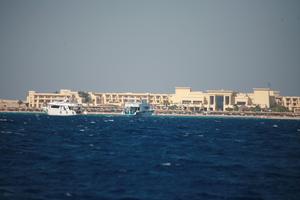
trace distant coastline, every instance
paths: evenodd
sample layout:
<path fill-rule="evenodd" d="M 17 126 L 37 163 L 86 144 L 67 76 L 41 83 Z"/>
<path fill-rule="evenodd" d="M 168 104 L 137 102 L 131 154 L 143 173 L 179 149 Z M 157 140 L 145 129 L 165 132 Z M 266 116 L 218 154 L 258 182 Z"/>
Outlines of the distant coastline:
<path fill-rule="evenodd" d="M 152 116 L 156 116 L 177 117 L 200 117 L 207 118 L 211 117 L 222 118 L 241 118 L 262 119 L 270 119 L 289 120 L 300 120 L 300 115 L 291 115 L 291 113 L 288 114 L 282 113 L 280 115 L 277 113 L 266 113 L 268 114 L 260 113 L 245 113 L 241 112 L 231 113 L 224 113 L 218 112 L 220 113 L 210 113 L 206 114 L 198 113 L 156 113 Z M 123 116 L 121 112 L 89 112 L 86 114 L 87 116 L 92 115 L 106 115 Z M 17 113 L 24 114 L 45 114 L 44 112 L 40 111 L 0 111 L 0 113 L 14 113 L 19 114 Z"/>

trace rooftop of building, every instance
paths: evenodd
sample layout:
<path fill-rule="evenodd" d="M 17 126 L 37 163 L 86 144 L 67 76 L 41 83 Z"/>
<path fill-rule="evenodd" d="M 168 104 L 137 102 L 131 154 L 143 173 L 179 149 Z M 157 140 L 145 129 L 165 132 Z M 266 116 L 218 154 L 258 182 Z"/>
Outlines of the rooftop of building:
<path fill-rule="evenodd" d="M 207 90 L 207 93 L 232 93 L 235 91 L 231 90 L 220 89 L 216 90 Z"/>
<path fill-rule="evenodd" d="M 270 91 L 270 88 L 253 88 L 254 91 Z"/>

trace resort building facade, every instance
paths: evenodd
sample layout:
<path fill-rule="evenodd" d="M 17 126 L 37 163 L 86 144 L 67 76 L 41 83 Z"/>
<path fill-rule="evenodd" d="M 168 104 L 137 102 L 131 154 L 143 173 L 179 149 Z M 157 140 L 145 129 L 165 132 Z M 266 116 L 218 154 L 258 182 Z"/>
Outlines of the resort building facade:
<path fill-rule="evenodd" d="M 16 109 L 17 107 L 20 110 L 26 110 L 26 103 L 22 102 L 24 101 L 18 100 L 2 99 L 0 99 L 0 111 L 12 111 Z"/>
<path fill-rule="evenodd" d="M 56 101 L 63 101 L 67 99 L 73 102 L 87 106 L 96 106 L 94 107 L 105 105 L 111 105 L 118 106 L 122 107 L 126 102 L 141 102 L 141 100 L 145 100 L 154 106 L 158 106 L 165 105 L 169 103 L 170 94 L 146 93 L 107 93 L 87 92 L 90 98 L 90 102 L 85 102 L 83 97 L 80 96 L 79 92 L 63 89 L 58 92 L 52 93 L 40 93 L 33 91 L 29 91 L 27 95 L 27 103 L 30 108 L 41 108 L 48 103 Z"/>
<path fill-rule="evenodd" d="M 131 92 L 123 93 L 105 93 L 89 92 L 90 95 L 92 100 L 92 105 L 94 106 L 98 106 L 107 104 L 119 106 L 123 106 L 125 103 L 130 102 L 141 102 L 142 100 L 146 100 L 146 101 L 154 106 L 157 106 L 169 104 L 170 94 L 147 93 L 129 93 Z"/>
<path fill-rule="evenodd" d="M 175 105 L 182 106 L 186 109 L 196 111 L 205 111 L 226 110 L 226 108 L 230 108 L 233 107 L 234 101 L 234 92 L 230 90 L 208 90 L 207 92 L 197 91 L 192 91 L 190 87 L 176 87 L 175 90 L 175 94 L 172 95 L 170 99 L 170 103 Z"/>
<path fill-rule="evenodd" d="M 283 96 L 281 100 L 282 101 L 282 105 L 287 108 L 288 108 L 290 112 L 291 111 L 300 113 L 300 97 L 298 96 Z"/>
<path fill-rule="evenodd" d="M 220 90 L 194 91 L 189 87 L 175 87 L 175 94 L 153 93 L 133 93 L 129 92 L 123 93 L 107 93 L 91 92 L 85 93 L 88 97 L 88 101 L 80 94 L 81 92 L 74 91 L 63 89 L 55 93 L 38 93 L 34 91 L 29 91 L 27 97 L 27 104 L 29 108 L 41 108 L 50 102 L 57 101 L 62 101 L 66 99 L 87 106 L 97 107 L 106 106 L 110 106 L 123 107 L 126 102 L 139 102 L 145 100 L 157 109 L 168 109 L 169 106 L 175 106 L 179 109 L 197 112 L 202 111 L 231 111 L 237 108 L 250 108 L 259 107 L 263 109 L 267 109 L 275 105 L 279 105 L 288 108 L 289 111 L 300 112 L 300 97 L 294 96 L 280 96 L 279 91 L 275 91 L 268 88 L 254 88 L 252 93 L 242 93 L 230 90 Z"/>
<path fill-rule="evenodd" d="M 82 103 L 82 99 L 79 95 L 77 91 L 73 91 L 65 89 L 61 89 L 59 92 L 51 93 L 38 93 L 34 91 L 28 91 L 27 98 L 26 98 L 28 105 L 29 108 L 41 108 L 47 104 L 48 103 L 55 101 L 63 101 L 66 99 L 76 102 L 80 104 Z"/>
<path fill-rule="evenodd" d="M 171 98 L 171 103 L 178 105 L 182 105 L 191 110 L 195 110 L 196 111 L 200 110 L 207 111 L 225 111 L 233 109 L 235 105 L 236 106 L 253 107 L 258 106 L 261 108 L 269 108 L 274 105 L 275 105 L 276 101 L 276 97 L 279 97 L 279 92 L 271 90 L 268 88 L 254 88 L 252 93 L 240 93 L 230 90 L 207 90 L 206 92 L 198 91 L 192 91 L 190 87 L 175 87 L 175 94 Z"/>

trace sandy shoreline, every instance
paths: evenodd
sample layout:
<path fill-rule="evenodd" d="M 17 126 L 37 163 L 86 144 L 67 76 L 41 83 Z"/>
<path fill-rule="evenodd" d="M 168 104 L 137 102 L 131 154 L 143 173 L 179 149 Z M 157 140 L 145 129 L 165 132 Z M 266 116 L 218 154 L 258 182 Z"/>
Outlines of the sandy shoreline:
<path fill-rule="evenodd" d="M 153 116 L 157 116 L 176 117 L 190 117 L 209 118 L 242 118 L 261 119 L 270 119 L 289 120 L 300 120 L 300 116 L 294 116 L 296 117 L 288 116 L 266 115 L 243 115 L 239 114 L 233 115 L 235 114 L 230 115 L 222 114 L 178 114 L 172 113 L 174 114 L 169 114 L 158 113 L 153 115 Z M 122 113 L 112 112 L 90 112 L 85 115 L 107 115 L 122 116 Z M 0 111 L 0 113 L 13 113 L 34 114 L 45 114 L 44 112 L 34 111 Z"/>
<path fill-rule="evenodd" d="M 243 115 L 224 115 L 218 114 L 220 115 L 215 114 L 209 115 L 199 115 L 195 114 L 193 115 L 175 114 L 159 114 L 156 116 L 170 116 L 170 117 L 174 116 L 195 117 L 203 117 L 212 118 L 210 117 L 217 118 L 243 118 L 260 119 L 272 119 L 295 120 L 300 120 L 300 117 L 296 117 L 282 116 L 267 116 Z"/>

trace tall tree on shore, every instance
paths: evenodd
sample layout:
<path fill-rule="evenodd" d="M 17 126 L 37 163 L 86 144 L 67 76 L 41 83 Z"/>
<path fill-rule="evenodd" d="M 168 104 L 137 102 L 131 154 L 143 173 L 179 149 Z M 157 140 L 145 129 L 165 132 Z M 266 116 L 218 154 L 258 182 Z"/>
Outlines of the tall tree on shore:
<path fill-rule="evenodd" d="M 23 103 L 23 101 L 22 100 L 18 100 L 17 102 L 19 106 L 20 107 Z"/>
<path fill-rule="evenodd" d="M 84 104 L 85 103 L 91 103 L 92 101 L 90 94 L 86 92 L 82 91 L 78 91 L 78 95 L 82 98 Z"/>

